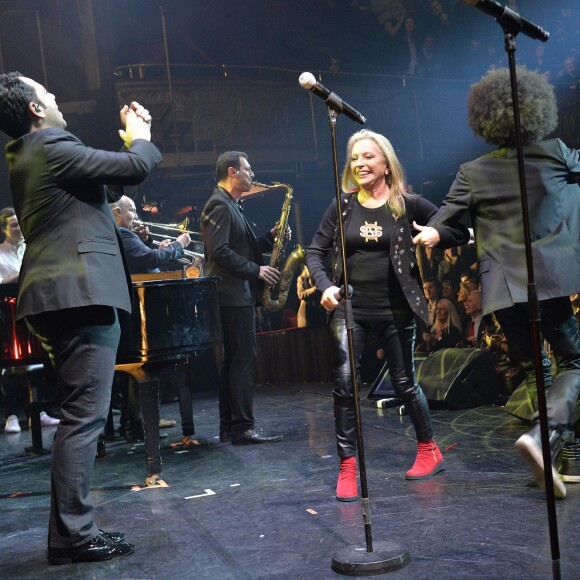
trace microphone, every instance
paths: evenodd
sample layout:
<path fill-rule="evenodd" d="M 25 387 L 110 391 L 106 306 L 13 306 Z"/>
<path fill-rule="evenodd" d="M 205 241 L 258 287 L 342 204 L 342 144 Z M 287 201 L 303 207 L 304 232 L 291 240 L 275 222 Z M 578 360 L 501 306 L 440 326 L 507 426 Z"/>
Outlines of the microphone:
<path fill-rule="evenodd" d="M 299 82 L 302 87 L 310 90 L 325 101 L 327 105 L 337 113 L 344 113 L 352 120 L 364 125 L 366 121 L 365 117 L 347 103 L 342 100 L 336 93 L 332 92 L 316 80 L 315 76 L 309 72 L 303 72 L 299 78 Z"/>
<path fill-rule="evenodd" d="M 538 25 L 524 18 L 512 9 L 499 3 L 494 0 L 463 0 L 464 4 L 473 6 L 494 17 L 499 24 L 506 29 L 515 34 L 521 32 L 531 38 L 546 42 L 551 34 Z"/>
<path fill-rule="evenodd" d="M 344 285 L 341 285 L 338 292 L 334 295 L 334 298 L 338 301 L 342 300 L 345 296 L 346 293 Z M 352 297 L 353 292 L 353 288 L 349 283 L 348 288 L 348 298 Z"/>

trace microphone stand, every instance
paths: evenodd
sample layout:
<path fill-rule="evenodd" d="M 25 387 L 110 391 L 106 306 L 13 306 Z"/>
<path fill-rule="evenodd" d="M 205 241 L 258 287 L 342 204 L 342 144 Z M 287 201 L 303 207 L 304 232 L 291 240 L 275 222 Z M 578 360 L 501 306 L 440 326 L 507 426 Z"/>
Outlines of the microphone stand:
<path fill-rule="evenodd" d="M 549 438 L 544 375 L 542 365 L 539 304 L 535 282 L 532 252 L 530 220 L 527 198 L 527 194 L 523 148 L 521 133 L 521 122 L 518 98 L 515 58 L 515 38 L 519 31 L 517 22 L 502 22 L 501 24 L 505 37 L 505 48 L 508 58 L 513 106 L 519 181 L 520 188 L 524 233 L 525 250 L 528 279 L 528 304 L 531 330 L 534 349 L 534 361 L 537 389 L 542 450 L 551 551 L 553 579 L 561 579 L 561 572 L 557 517 L 555 503 L 554 488 Z"/>
<path fill-rule="evenodd" d="M 351 576 L 380 574 L 400 569 L 409 564 L 411 560 L 408 550 L 404 546 L 391 542 L 377 542 L 373 547 L 372 531 L 367 481 L 361 416 L 358 385 L 356 378 L 356 362 L 354 348 L 353 332 L 354 322 L 348 282 L 348 274 L 346 266 L 346 251 L 345 247 L 341 192 L 339 184 L 339 173 L 336 140 L 336 122 L 339 113 L 334 109 L 332 104 L 327 102 L 331 139 L 335 187 L 338 213 L 338 226 L 341 245 L 341 257 L 345 291 L 344 296 L 345 315 L 352 389 L 354 402 L 355 422 L 359 472 L 360 476 L 366 551 L 359 546 L 350 546 L 336 552 L 333 556 L 331 568 L 335 572 Z"/>

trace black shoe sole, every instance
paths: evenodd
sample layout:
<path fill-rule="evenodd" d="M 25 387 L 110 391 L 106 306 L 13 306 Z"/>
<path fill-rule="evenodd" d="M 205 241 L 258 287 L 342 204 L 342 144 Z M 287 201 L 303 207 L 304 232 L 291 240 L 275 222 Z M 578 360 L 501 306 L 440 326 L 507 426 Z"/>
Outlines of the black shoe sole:
<path fill-rule="evenodd" d="M 130 555 L 134 553 L 134 546 L 131 544 L 124 544 L 131 547 L 130 551 L 125 551 L 127 552 L 117 554 L 113 554 L 109 557 L 103 558 L 80 559 L 76 559 L 72 557 L 61 557 L 51 556 L 49 552 L 48 556 L 48 560 L 51 565 L 63 565 L 80 563 L 89 562 L 99 562 L 106 561 L 123 557 Z"/>

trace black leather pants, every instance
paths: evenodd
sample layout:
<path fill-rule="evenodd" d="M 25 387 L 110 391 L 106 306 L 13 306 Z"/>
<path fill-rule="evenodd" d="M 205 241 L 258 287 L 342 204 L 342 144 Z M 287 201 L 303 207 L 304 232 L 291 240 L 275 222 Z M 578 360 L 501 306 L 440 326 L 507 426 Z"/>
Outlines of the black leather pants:
<path fill-rule="evenodd" d="M 354 321 L 353 338 L 357 372 L 357 381 L 360 386 L 359 368 L 361 355 L 365 341 L 372 332 L 376 334 L 384 348 L 389 365 L 390 377 L 396 393 L 403 401 L 416 432 L 418 441 L 427 443 L 433 436 L 432 425 L 427 401 L 423 392 L 415 381 L 413 356 L 415 336 L 415 323 L 412 315 L 405 314 L 400 320 Z M 356 455 L 356 434 L 354 414 L 354 400 L 352 390 L 347 334 L 345 320 L 333 316 L 330 323 L 330 328 L 337 355 L 335 372 L 334 403 L 334 414 L 338 456 L 343 458 Z"/>
<path fill-rule="evenodd" d="M 547 413 L 550 427 L 562 433 L 566 431 L 580 393 L 580 333 L 577 321 L 573 314 L 571 303 L 567 297 L 544 300 L 540 303 L 541 315 L 540 327 L 543 335 L 552 348 L 557 365 L 557 373 L 550 388 L 546 391 L 547 405 Z M 508 341 L 510 347 L 526 373 L 526 385 L 535 386 L 534 351 L 527 304 L 517 304 L 512 307 L 497 311 L 496 316 Z M 538 419 L 535 413 L 533 420 Z"/>

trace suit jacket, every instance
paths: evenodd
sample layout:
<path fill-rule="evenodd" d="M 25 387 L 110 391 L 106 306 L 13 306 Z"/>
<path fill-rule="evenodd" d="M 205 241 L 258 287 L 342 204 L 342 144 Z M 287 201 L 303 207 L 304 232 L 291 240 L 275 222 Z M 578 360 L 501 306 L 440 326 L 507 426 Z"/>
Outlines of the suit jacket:
<path fill-rule="evenodd" d="M 201 232 L 204 240 L 205 274 L 209 276 L 219 276 L 218 289 L 220 306 L 252 306 L 256 304 L 257 295 L 262 286 L 259 280 L 260 266 L 263 262 L 261 254 L 273 248 L 273 238 L 270 232 L 257 239 L 238 205 L 225 189 L 217 186 L 205 205 L 201 217 Z"/>
<path fill-rule="evenodd" d="M 130 280 L 122 252 L 119 232 L 107 202 L 114 200 L 105 184 L 120 186 L 140 183 L 163 158 L 154 145 L 144 140 L 135 140 L 128 150 L 118 153 L 97 150 L 84 146 L 78 138 L 61 129 L 50 128 L 29 133 L 9 143 L 6 148 L 14 206 L 27 245 L 20 274 L 17 304 L 17 318 L 38 314 L 42 312 L 95 305 L 111 306 L 130 312 Z"/>
<path fill-rule="evenodd" d="M 123 247 L 127 263 L 131 274 L 137 274 L 153 272 L 159 272 L 159 266 L 172 262 L 180 258 L 184 255 L 184 250 L 182 246 L 178 241 L 174 241 L 165 248 L 151 248 L 134 232 L 121 226 L 119 229 L 121 235 Z"/>
<path fill-rule="evenodd" d="M 516 150 L 512 149 L 500 149 L 461 166 L 452 187 L 436 215 L 431 218 L 429 225 L 437 227 L 467 212 L 471 215 L 479 261 L 479 269 L 484 310 L 485 314 L 520 303 L 527 302 L 527 274 Z M 535 279 L 539 300 L 568 296 L 580 290 L 580 188 L 574 182 L 580 172 L 580 152 L 568 148 L 558 138 L 532 144 L 524 148 L 527 196 L 532 234 L 532 248 Z"/>

